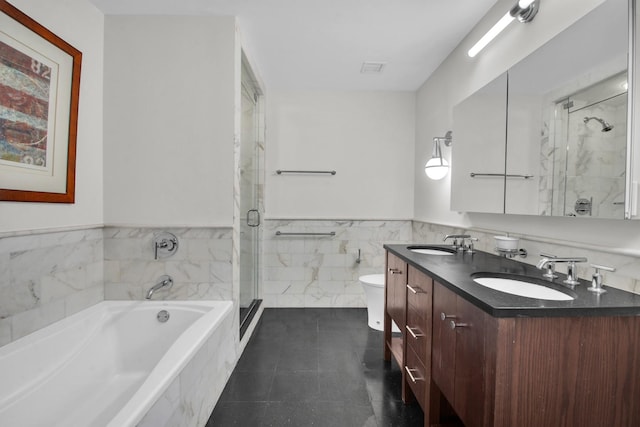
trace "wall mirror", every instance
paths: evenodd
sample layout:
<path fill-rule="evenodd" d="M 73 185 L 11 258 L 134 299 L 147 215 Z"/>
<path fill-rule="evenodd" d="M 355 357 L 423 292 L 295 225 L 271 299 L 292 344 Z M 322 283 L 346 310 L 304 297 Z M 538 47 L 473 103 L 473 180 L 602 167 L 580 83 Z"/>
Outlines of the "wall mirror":
<path fill-rule="evenodd" d="M 470 149 L 486 131 L 484 127 L 499 120 L 473 120 L 473 116 L 490 114 L 487 110 L 470 112 L 471 105 L 476 104 L 486 88 L 480 90 L 454 108 L 454 133 L 456 140 L 452 163 L 452 209 L 461 211 L 625 219 L 625 197 L 627 185 L 628 109 L 627 59 L 629 48 L 628 23 L 629 4 L 627 0 L 607 0 L 512 68 L 502 77 L 507 90 L 506 111 L 506 138 L 492 140 L 492 153 L 504 150 L 502 165 Z M 494 204 L 475 203 L 479 193 L 486 195 Z M 505 114 L 498 108 L 491 108 L 491 114 Z M 473 157 L 469 165 L 466 157 Z"/>

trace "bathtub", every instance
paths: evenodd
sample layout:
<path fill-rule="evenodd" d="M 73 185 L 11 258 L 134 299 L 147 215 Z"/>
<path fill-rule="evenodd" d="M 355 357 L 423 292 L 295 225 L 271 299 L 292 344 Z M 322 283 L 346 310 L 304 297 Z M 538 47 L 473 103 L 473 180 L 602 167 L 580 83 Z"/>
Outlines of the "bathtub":
<path fill-rule="evenodd" d="M 105 301 L 0 348 L 0 426 L 80 426 L 84 427 L 171 426 L 203 426 L 222 390 L 236 360 L 231 310 L 233 304 L 228 301 Z M 169 320 L 161 322 L 158 313 L 163 310 L 169 312 Z"/>

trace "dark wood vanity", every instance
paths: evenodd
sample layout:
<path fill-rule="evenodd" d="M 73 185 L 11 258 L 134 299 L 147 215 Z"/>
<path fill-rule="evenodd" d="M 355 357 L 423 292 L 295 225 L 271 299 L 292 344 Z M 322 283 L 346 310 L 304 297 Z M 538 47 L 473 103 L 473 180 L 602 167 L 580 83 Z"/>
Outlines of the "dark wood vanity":
<path fill-rule="evenodd" d="M 385 299 L 385 360 L 395 359 L 403 371 L 402 394 L 405 403 L 417 399 L 425 414 L 425 426 L 458 425 L 469 427 L 531 427 L 550 426 L 595 427 L 604 426 L 627 427 L 640 426 L 640 296 L 613 289 L 599 297 L 586 291 L 586 282 L 572 291 L 576 299 L 568 302 L 533 300 L 483 288 L 469 280 L 470 273 L 481 271 L 510 272 L 528 276 L 540 273 L 533 267 L 486 253 L 460 254 L 445 257 L 413 254 L 404 245 L 385 245 L 387 256 Z M 391 319 L 397 324 L 402 333 L 391 333 Z"/>

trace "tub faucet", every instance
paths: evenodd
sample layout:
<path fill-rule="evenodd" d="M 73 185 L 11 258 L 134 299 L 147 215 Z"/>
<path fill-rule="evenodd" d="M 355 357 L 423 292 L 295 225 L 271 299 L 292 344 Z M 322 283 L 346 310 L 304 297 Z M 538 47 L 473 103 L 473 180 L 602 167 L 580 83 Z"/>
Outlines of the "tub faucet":
<path fill-rule="evenodd" d="M 159 282 L 157 283 L 149 289 L 146 295 L 146 299 L 151 299 L 154 292 L 160 289 L 166 288 L 169 289 L 171 288 L 173 284 L 173 280 L 170 276 L 166 275 L 164 275 L 159 278 Z"/>

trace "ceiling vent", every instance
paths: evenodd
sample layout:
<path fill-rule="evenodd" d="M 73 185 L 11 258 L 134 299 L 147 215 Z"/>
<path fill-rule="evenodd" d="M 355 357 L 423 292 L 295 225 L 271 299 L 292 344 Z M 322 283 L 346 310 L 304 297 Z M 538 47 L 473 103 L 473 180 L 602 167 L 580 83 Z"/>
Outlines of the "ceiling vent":
<path fill-rule="evenodd" d="M 386 65 L 386 62 L 377 62 L 367 61 L 362 63 L 361 72 L 361 73 L 366 74 L 377 74 L 382 73 L 383 70 Z"/>

